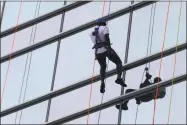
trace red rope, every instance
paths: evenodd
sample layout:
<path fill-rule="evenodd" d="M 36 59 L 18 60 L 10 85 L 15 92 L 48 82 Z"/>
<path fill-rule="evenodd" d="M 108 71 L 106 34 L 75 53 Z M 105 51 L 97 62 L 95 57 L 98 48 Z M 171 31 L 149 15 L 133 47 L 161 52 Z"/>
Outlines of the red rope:
<path fill-rule="evenodd" d="M 12 55 L 14 47 L 16 35 L 17 30 L 18 26 L 18 24 L 20 16 L 22 3 L 22 0 L 20 2 L 20 4 L 19 11 L 17 19 L 17 22 L 14 35 L 12 43 L 11 53 L 9 57 L 8 66 L 6 73 L 6 75 L 3 89 L 2 94 L 2 96 L 0 100 L 0 104 L 2 102 L 5 90 L 7 82 L 10 65 L 10 62 Z"/>
<path fill-rule="evenodd" d="M 167 15 L 166 20 L 165 29 L 164 33 L 164 37 L 162 45 L 162 51 L 160 63 L 159 74 L 158 78 L 159 77 L 160 77 L 162 66 L 162 60 L 163 56 L 164 46 L 166 34 L 167 26 L 168 22 L 168 18 L 170 5 L 170 0 L 169 0 L 168 7 Z M 154 102 L 154 108 L 153 119 L 152 124 L 154 124 L 156 109 L 156 100 L 158 96 L 158 88 L 160 81 L 158 81 L 156 92 L 156 96 Z"/>
<path fill-rule="evenodd" d="M 94 74 L 95 62 L 95 58 L 94 60 L 93 71 L 92 75 L 91 84 L 90 92 L 89 103 L 88 110 L 87 121 L 87 125 L 88 125 L 90 112 L 91 99 L 92 93 L 92 85 L 94 78 Z M 104 2 L 102 12 L 102 16 L 103 18 L 105 6 L 106 0 L 104 0 Z"/>

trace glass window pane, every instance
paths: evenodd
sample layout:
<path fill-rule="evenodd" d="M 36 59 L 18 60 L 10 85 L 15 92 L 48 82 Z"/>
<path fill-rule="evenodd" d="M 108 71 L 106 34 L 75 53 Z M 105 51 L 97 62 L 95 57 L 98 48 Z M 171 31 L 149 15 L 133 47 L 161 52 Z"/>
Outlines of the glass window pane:
<path fill-rule="evenodd" d="M 150 5 L 146 7 L 138 10 L 134 12 L 133 17 L 132 26 L 131 37 L 129 55 L 129 59 L 127 60 L 132 61 L 138 59 L 136 58 L 141 58 L 145 56 L 146 56 L 147 47 L 149 30 L 149 26 L 151 11 L 151 6 L 153 5 Z M 162 50 L 162 44 L 164 36 L 164 31 L 166 19 L 168 2 L 157 2 L 156 5 L 155 17 L 153 33 L 152 49 L 152 53 L 154 53 Z M 180 2 L 171 2 L 169 15 L 167 29 L 165 43 L 165 49 L 176 45 L 177 37 L 178 20 L 179 16 Z M 186 27 L 186 5 L 183 1 L 183 4 L 181 16 L 181 22 L 179 36 L 179 44 L 183 42 L 185 42 L 186 38 L 186 30 L 182 27 Z"/>
<path fill-rule="evenodd" d="M 167 123 L 168 111 L 171 87 L 168 87 L 166 91 L 166 95 L 163 99 L 159 99 L 157 102 L 157 109 L 156 111 L 157 113 L 155 117 L 155 124 Z M 179 113 L 186 114 L 185 109 L 186 101 L 182 99 L 185 95 L 183 94 L 186 93 L 186 84 L 181 83 L 174 86 L 174 92 L 172 108 L 172 112 L 176 111 L 177 105 L 181 105 L 183 109 L 179 109 L 177 112 Z M 137 124 L 151 124 L 152 122 L 153 113 L 154 101 L 150 101 L 152 102 L 145 103 L 141 103 L 139 107 Z M 139 67 L 138 67 L 131 70 L 127 71 L 126 80 L 127 85 L 128 83 L 128 89 L 139 89 L 139 87 L 145 66 L 144 65 Z M 174 55 L 173 55 L 163 58 L 163 60 L 161 74 L 160 78 L 161 77 L 163 81 L 167 80 L 172 78 L 174 61 Z M 122 119 L 121 123 L 126 124 L 134 124 L 135 122 L 135 118 L 137 106 L 136 102 L 133 100 L 129 101 L 128 106 L 129 109 L 127 111 L 123 111 Z M 175 77 L 183 74 L 186 73 L 186 49 L 185 51 L 179 52 L 177 55 L 177 61 L 176 66 Z M 152 75 L 152 82 L 155 77 L 159 76 L 159 72 L 160 60 L 155 60 L 157 61 L 151 62 L 150 74 Z M 173 112 L 171 118 L 173 118 L 172 124 L 177 123 L 184 123 L 185 121 L 186 116 L 183 117 L 182 116 L 180 120 L 176 120 L 179 118 L 174 118 Z M 181 101 L 176 101 L 178 97 L 181 97 Z M 144 77 L 143 81 L 146 78 Z M 178 91 L 176 90 L 180 90 L 180 92 Z M 128 117 L 128 119 L 125 118 Z"/>
<path fill-rule="evenodd" d="M 105 109 L 101 111 L 100 119 L 99 124 L 116 124 L 118 119 L 118 110 L 115 109 L 115 107 L 112 107 Z M 89 115 L 89 124 L 97 124 L 98 122 L 99 115 L 99 111 L 94 113 L 93 113 Z M 66 124 L 86 124 L 87 122 L 87 116 L 86 116 L 79 118 L 75 120 L 65 123 Z"/>
<path fill-rule="evenodd" d="M 49 121 L 52 121 L 56 119 L 70 115 L 77 112 L 88 108 L 89 98 L 90 88 L 91 86 L 89 85 L 87 86 L 86 86 L 68 93 L 57 97 L 53 99 L 52 99 L 50 115 Z M 106 80 L 106 86 L 105 93 L 104 97 L 103 102 L 105 102 L 116 97 L 120 95 L 121 90 L 121 86 L 120 86 L 113 81 L 115 81 L 117 76 L 116 75 L 112 77 L 111 77 Z M 96 105 L 100 104 L 102 96 L 102 95 L 100 92 L 100 81 L 93 84 L 92 93 L 91 107 L 95 105 Z M 104 113 L 105 114 L 103 111 L 102 117 L 104 117 Z M 103 123 L 105 121 L 104 119 Z M 94 122 L 96 122 L 95 120 Z M 80 100 L 77 100 L 78 99 Z M 107 114 L 107 111 L 106 112 Z"/>
<path fill-rule="evenodd" d="M 48 101 L 47 101 L 40 103 L 31 107 L 27 108 L 23 110 L 22 114 L 21 116 L 21 111 L 18 112 L 17 117 L 16 119 L 16 113 L 11 114 L 3 117 L 1 119 L 1 123 L 4 124 L 16 124 L 14 123 L 19 124 L 19 123 L 22 124 L 41 124 L 45 123 L 45 120 L 47 108 Z"/>
<path fill-rule="evenodd" d="M 31 41 L 31 46 L 33 42 L 36 43 L 40 42 L 44 40 L 54 36 L 55 35 L 59 34 L 61 18 L 61 15 L 55 17 L 40 23 L 34 26 L 25 29 L 20 31 L 16 33 L 15 40 L 15 42 L 13 52 L 14 52 L 29 46 L 29 45 Z M 13 40 L 14 36 L 14 34 L 11 34 L 1 39 L 1 56 L 6 56 L 4 55 L 10 54 Z M 34 39 L 34 31 L 35 33 L 35 40 Z M 32 33 L 32 27 L 33 27 L 33 31 Z M 35 28 L 36 28 L 36 32 L 35 32 Z"/>
<path fill-rule="evenodd" d="M 40 11 L 40 15 L 43 15 L 58 9 L 63 7 L 64 5 L 64 1 L 53 1 L 55 2 L 49 1 L 44 1 L 46 2 L 41 2 Z"/>
<path fill-rule="evenodd" d="M 56 43 L 53 44 L 40 49 L 33 52 L 32 57 L 29 75 L 28 77 L 27 88 L 25 97 L 25 101 L 42 95 L 50 91 L 51 84 L 53 71 L 54 66 L 54 62 L 56 51 Z M 3 102 L 1 106 L 2 110 L 18 104 L 19 95 L 20 95 L 21 88 L 26 60 L 26 55 L 19 57 L 12 60 L 11 59 L 10 67 L 6 84 L 6 88 L 4 93 Z M 7 69 L 8 62 L 6 62 L 0 65 L 2 66 L 1 73 L 1 86 L 3 86 L 5 82 L 5 77 Z M 30 54 L 29 55 L 28 62 L 27 66 L 26 73 L 23 85 L 23 88 L 21 96 L 21 102 L 22 102 L 24 95 L 26 84 L 26 80 L 28 73 Z M 1 93 L 3 88 L 4 87 L 1 87 Z"/>
<path fill-rule="evenodd" d="M 66 31 L 73 28 L 84 24 L 88 22 L 96 19 L 102 16 L 102 14 L 103 2 L 92 2 L 80 7 L 77 7 L 79 8 L 67 12 L 66 14 L 64 26 L 64 31 Z M 111 13 L 120 9 L 127 7 L 129 4 L 130 6 L 130 2 L 112 2 L 111 5 L 110 13 Z M 106 2 L 104 12 L 104 16 L 108 15 L 109 7 L 109 2 Z M 85 16 L 81 16 L 79 19 L 80 14 Z"/>
<path fill-rule="evenodd" d="M 19 10 L 20 4 L 20 2 L 6 2 L 6 5 L 4 13 L 4 17 L 2 23 L 2 31 L 3 31 L 14 26 L 16 26 Z M 19 21 L 18 25 L 19 24 L 21 24 L 34 18 L 36 7 L 37 6 L 37 2 L 22 2 L 21 11 Z M 41 2 L 40 6 L 39 15 L 40 16 L 42 15 L 50 12 L 60 8 L 63 7 L 64 3 L 63 1 L 59 2 Z M 11 16 L 11 21 L 10 18 L 10 14 Z"/>

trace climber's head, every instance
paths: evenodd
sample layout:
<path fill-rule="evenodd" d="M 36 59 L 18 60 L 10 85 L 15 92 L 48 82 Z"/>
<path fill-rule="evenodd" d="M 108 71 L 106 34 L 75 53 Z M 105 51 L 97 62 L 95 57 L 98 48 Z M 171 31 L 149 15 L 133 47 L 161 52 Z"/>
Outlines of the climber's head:
<path fill-rule="evenodd" d="M 97 25 L 102 26 L 104 26 L 102 25 L 106 26 L 106 21 L 102 18 L 101 18 L 96 21 Z"/>

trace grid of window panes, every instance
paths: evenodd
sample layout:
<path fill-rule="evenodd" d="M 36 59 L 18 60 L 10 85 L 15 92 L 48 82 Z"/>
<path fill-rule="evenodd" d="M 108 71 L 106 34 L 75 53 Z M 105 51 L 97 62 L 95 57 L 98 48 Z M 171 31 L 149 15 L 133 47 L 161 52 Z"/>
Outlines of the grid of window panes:
<path fill-rule="evenodd" d="M 92 31 L 92 27 L 61 40 L 60 48 L 57 63 L 56 74 L 54 75 L 55 63 L 58 44 L 58 40 L 48 45 L 10 60 L 10 66 L 6 83 L 3 100 L 1 104 L 1 111 L 27 101 L 43 95 L 51 91 L 52 80 L 54 84 L 53 90 L 66 87 L 79 82 L 92 76 L 92 72 L 94 57 L 94 53 L 92 49 L 92 43 L 88 34 Z M 36 24 L 1 38 L 1 57 L 5 56 L 11 53 L 13 40 L 15 42 L 13 52 L 15 52 L 43 41 L 61 33 L 65 32 L 101 17 L 104 1 L 90 2 L 71 10 L 67 11 L 62 14 L 57 15 L 51 18 Z M 168 2 L 156 2 L 133 11 L 130 38 L 129 50 L 127 63 L 129 63 L 161 51 L 164 34 Z M 51 99 L 50 105 L 48 100 L 19 111 L 8 115 L 1 118 L 1 124 L 42 124 L 48 121 L 52 121 L 72 114 L 88 108 L 90 85 L 88 85 Z M 112 46 L 124 62 L 125 56 L 127 39 L 127 35 L 129 31 L 129 22 L 130 10 L 129 12 L 109 21 L 108 25 L 110 32 L 110 38 L 112 42 Z M 64 3 L 64 1 L 54 2 L 22 2 L 18 25 L 56 10 L 76 2 L 69 1 Z M 186 124 L 186 80 L 174 86 L 172 101 L 170 124 Z M 171 2 L 164 50 L 176 46 L 179 15 L 180 9 L 180 2 Z M 6 2 L 1 27 L 1 33 L 12 27 L 16 26 L 20 6 L 20 2 Z M 166 124 L 168 117 L 171 89 L 171 85 L 167 90 L 165 98 L 157 101 L 157 109 L 155 119 L 155 124 Z M 139 105 L 136 124 L 151 124 L 153 115 L 154 101 Z M 125 81 L 129 88 L 138 89 L 141 81 L 142 75 L 145 65 L 141 65 L 126 72 Z M 121 95 L 121 87 L 115 83 L 116 75 L 106 79 L 106 90 L 103 103 Z M 101 111 L 100 124 L 117 124 L 118 120 L 119 110 L 112 106 Z M 162 64 L 161 77 L 163 81 L 172 78 L 174 61 L 174 54 L 163 58 Z M 134 124 L 137 110 L 137 104 L 133 100 L 128 103 L 129 110 L 122 112 L 120 124 Z M 105 5 L 104 16 L 117 12 L 132 5 L 131 1 L 111 2 L 107 1 Z M 182 2 L 179 36 L 178 37 L 178 44 L 183 44 L 186 40 L 186 2 Z M 176 76 L 186 73 L 186 49 L 177 53 L 177 59 L 175 75 Z M 93 84 L 91 106 L 98 105 L 101 103 L 102 94 L 100 92 L 100 81 Z M 1 63 L 1 95 L 4 85 L 9 61 Z M 150 62 L 150 72 L 154 77 L 158 76 L 160 63 L 160 59 Z M 97 124 L 98 120 L 99 112 L 90 114 L 89 124 Z M 86 124 L 86 116 L 74 120 L 66 123 L 68 124 Z M 150 21 L 153 7 L 155 7 L 154 25 L 152 20 L 152 26 L 155 25 L 150 36 Z M 149 40 L 152 41 L 151 51 L 147 55 L 147 45 Z M 95 64 L 95 75 L 99 75 L 99 63 Z M 108 65 L 108 71 L 116 68 L 111 61 Z M 136 1 L 133 5 L 141 3 L 143 1 Z M 1 10 L 3 7 L 3 2 L 1 2 Z M 49 109 L 49 116 L 46 114 Z M 64 15 L 64 21 L 61 20 Z"/>

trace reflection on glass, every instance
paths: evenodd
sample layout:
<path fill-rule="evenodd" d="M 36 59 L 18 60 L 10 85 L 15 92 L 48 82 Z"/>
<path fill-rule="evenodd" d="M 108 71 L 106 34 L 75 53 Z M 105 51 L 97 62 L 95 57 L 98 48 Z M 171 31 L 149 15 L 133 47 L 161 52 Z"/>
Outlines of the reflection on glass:
<path fill-rule="evenodd" d="M 186 104 L 184 99 L 179 100 L 174 102 L 174 100 L 179 99 L 178 97 L 182 98 L 186 98 L 184 96 L 186 92 L 185 87 L 186 89 L 186 84 L 182 84 L 185 82 L 175 85 L 174 89 L 174 93 L 175 97 L 173 95 L 172 113 L 173 115 L 173 112 L 183 113 L 185 117 L 181 117 L 178 121 L 178 118 L 174 118 L 174 115 L 170 117 L 176 120 L 172 121 L 171 119 L 171 123 L 185 123 L 186 113 L 184 109 Z M 157 107 L 155 119 L 155 124 L 166 124 L 167 122 L 167 117 L 170 97 L 170 93 L 171 87 L 166 88 L 166 95 L 163 99 L 159 99 L 157 102 Z M 144 103 L 140 104 L 138 111 L 138 115 L 137 124 L 151 124 L 152 122 L 154 103 L 154 101 L 150 101 L 152 102 Z M 139 87 L 145 66 L 141 66 L 128 71 L 127 72 L 126 78 L 126 82 L 128 85 L 128 89 L 139 89 Z M 163 58 L 162 68 L 160 77 L 163 81 L 172 78 L 174 61 L 174 55 L 173 55 Z M 122 115 L 122 119 L 121 123 L 126 124 L 133 124 L 135 123 L 135 119 L 137 107 L 136 101 L 134 99 L 130 101 L 129 100 L 128 106 L 129 110 L 123 111 Z M 177 55 L 177 61 L 175 75 L 176 76 L 186 73 L 186 63 L 185 59 L 186 49 L 185 51 L 179 52 Z M 150 73 L 152 76 L 152 81 L 156 76 L 157 78 L 159 72 L 160 60 L 155 60 L 157 61 L 151 62 Z M 182 109 L 179 109 L 179 111 L 173 111 L 175 110 L 179 108 L 177 108 L 178 106 L 176 105 L 181 105 Z M 146 78 L 144 77 L 143 81 Z M 180 90 L 180 92 L 178 91 L 176 90 Z"/>

